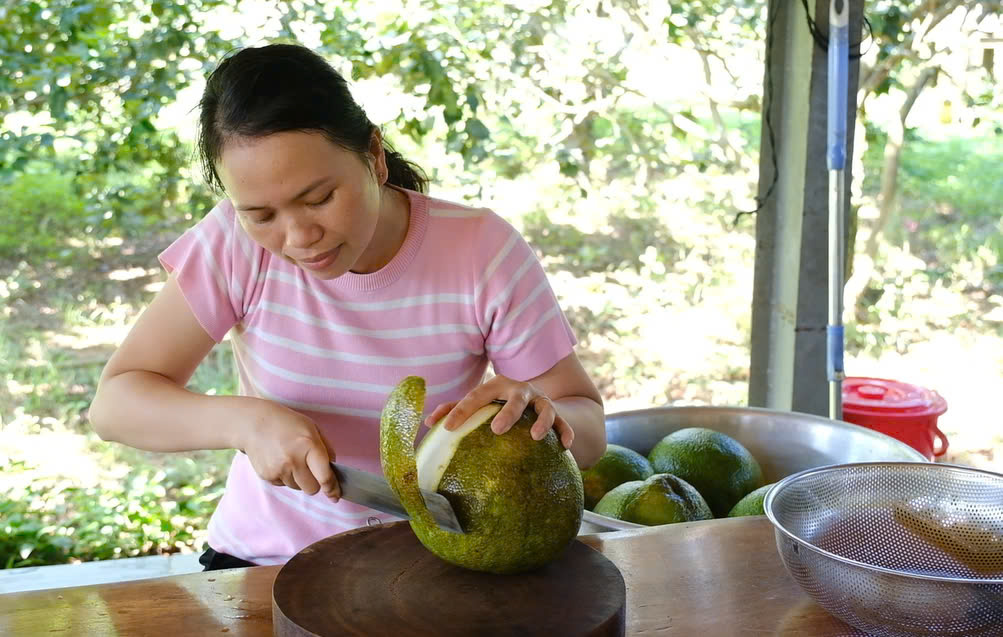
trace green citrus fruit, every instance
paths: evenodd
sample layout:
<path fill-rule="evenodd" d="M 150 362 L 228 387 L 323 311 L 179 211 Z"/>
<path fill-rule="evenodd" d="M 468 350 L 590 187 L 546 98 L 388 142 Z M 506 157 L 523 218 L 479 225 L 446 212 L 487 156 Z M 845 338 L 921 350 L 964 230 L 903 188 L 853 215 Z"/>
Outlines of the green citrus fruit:
<path fill-rule="evenodd" d="M 769 490 L 775 483 L 771 483 L 754 490 L 745 496 L 732 508 L 727 517 L 735 517 L 765 515 L 763 503 L 766 495 Z"/>
<path fill-rule="evenodd" d="M 602 456 L 594 466 L 582 472 L 586 509 L 592 510 L 600 499 L 609 491 L 615 487 L 626 482 L 645 479 L 653 475 L 653 470 L 647 458 L 635 451 L 622 446 L 610 443 Z"/>
<path fill-rule="evenodd" d="M 528 409 L 507 433 L 500 435 L 491 432 L 490 423 L 502 406 L 494 404 L 483 407 L 458 428 L 450 432 L 438 425 L 432 427 L 415 452 L 414 441 L 422 420 L 426 385 L 421 377 L 407 377 L 391 393 L 381 415 L 380 442 L 382 470 L 411 518 L 410 525 L 421 543 L 440 558 L 464 568 L 495 573 L 515 573 L 533 570 L 559 557 L 577 535 L 583 514 L 583 490 L 580 470 L 552 430 L 540 441 L 532 440 L 529 430 L 537 415 Z M 438 528 L 427 509 L 419 489 L 442 493 L 450 502 L 465 533 L 455 533 Z"/>
<path fill-rule="evenodd" d="M 616 487 L 607 493 L 597 504 L 594 513 L 626 521 L 649 526 L 710 519 L 714 516 L 704 499 L 695 488 L 672 474 L 655 474 L 644 480 L 627 482 Z"/>
<path fill-rule="evenodd" d="M 665 436 L 649 453 L 648 458 L 657 473 L 670 473 L 686 481 L 696 488 L 707 502 L 716 517 L 725 517 L 733 506 L 747 494 L 764 484 L 763 474 L 759 464 L 749 451 L 735 439 L 725 434 L 705 428 L 685 428 Z"/>

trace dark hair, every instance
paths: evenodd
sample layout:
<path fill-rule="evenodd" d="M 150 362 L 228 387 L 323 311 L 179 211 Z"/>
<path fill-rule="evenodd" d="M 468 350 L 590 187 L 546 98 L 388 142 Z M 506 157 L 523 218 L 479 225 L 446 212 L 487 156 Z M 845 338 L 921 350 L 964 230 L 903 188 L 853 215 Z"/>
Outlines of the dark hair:
<path fill-rule="evenodd" d="M 215 165 L 222 151 L 223 144 L 232 136 L 261 137 L 284 131 L 317 131 L 342 148 L 362 154 L 369 152 L 372 133 L 378 130 L 351 95 L 346 80 L 319 55 L 300 45 L 274 44 L 256 48 L 246 48 L 225 59 L 209 76 L 200 104 L 198 151 L 206 179 L 212 187 L 223 189 Z M 406 189 L 426 192 L 428 179 L 420 167 L 405 159 L 385 139 L 383 143 L 388 169 L 388 183 Z"/>

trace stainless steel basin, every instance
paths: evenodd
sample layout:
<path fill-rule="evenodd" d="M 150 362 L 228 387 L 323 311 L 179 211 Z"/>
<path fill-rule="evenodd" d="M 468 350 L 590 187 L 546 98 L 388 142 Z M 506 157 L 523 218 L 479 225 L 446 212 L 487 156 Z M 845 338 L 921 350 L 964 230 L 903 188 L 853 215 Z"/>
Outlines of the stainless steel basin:
<path fill-rule="evenodd" d="M 806 469 L 835 464 L 874 461 L 927 461 L 923 455 L 908 445 L 878 432 L 845 422 L 807 414 L 746 407 L 663 407 L 622 412 L 606 415 L 606 430 L 608 442 L 631 448 L 645 455 L 667 434 L 688 427 L 704 427 L 727 434 L 742 443 L 759 461 L 768 483 Z M 593 533 L 644 527 L 585 511 L 580 534 Z"/>

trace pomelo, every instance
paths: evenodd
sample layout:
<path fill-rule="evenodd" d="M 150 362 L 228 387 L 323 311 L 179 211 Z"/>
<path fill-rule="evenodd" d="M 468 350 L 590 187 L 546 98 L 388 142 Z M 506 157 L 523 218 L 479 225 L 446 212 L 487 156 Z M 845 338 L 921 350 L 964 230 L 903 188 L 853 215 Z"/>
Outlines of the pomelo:
<path fill-rule="evenodd" d="M 595 513 L 626 521 L 649 526 L 710 519 L 714 517 L 705 500 L 693 486 L 670 474 L 655 474 L 644 480 L 627 482 L 616 487 L 607 493 L 595 507 Z"/>
<path fill-rule="evenodd" d="M 631 449 L 615 444 L 609 443 L 604 453 L 594 466 L 582 472 L 586 509 L 593 510 L 598 501 L 610 490 L 626 482 L 646 479 L 654 473 L 649 461 L 641 454 Z"/>
<path fill-rule="evenodd" d="M 707 502 L 716 517 L 725 517 L 736 503 L 746 495 L 764 484 L 763 474 L 759 463 L 743 445 L 728 435 L 707 428 L 684 428 L 667 435 L 659 441 L 649 453 L 648 458 L 657 473 L 670 473 L 684 480 L 697 489 Z"/>
<path fill-rule="evenodd" d="M 559 557 L 576 536 L 581 524 L 584 497 L 581 474 L 570 452 L 564 448 L 552 430 L 540 441 L 532 440 L 529 430 L 537 415 L 528 408 L 513 427 L 502 436 L 492 432 L 489 425 L 502 406 L 494 404 L 482 408 L 457 429 L 449 432 L 437 424 L 430 429 L 415 453 L 414 440 L 421 425 L 425 395 L 425 381 L 413 375 L 403 380 L 391 393 L 381 415 L 380 442 L 382 470 L 410 516 L 410 524 L 422 545 L 442 559 L 464 568 L 494 573 L 517 573 L 536 569 Z M 439 492 L 449 500 L 465 533 L 454 533 L 438 528 L 425 506 L 419 488 Z"/>

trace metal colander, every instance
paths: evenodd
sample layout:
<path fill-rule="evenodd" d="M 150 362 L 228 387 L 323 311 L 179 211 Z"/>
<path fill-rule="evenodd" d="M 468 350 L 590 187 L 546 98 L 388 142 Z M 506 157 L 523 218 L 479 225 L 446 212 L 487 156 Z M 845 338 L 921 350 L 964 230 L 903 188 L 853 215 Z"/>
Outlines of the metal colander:
<path fill-rule="evenodd" d="M 1003 635 L 1003 475 L 965 467 L 930 463 L 889 462 L 843 464 L 807 470 L 787 477 L 770 490 L 764 502 L 765 513 L 774 525 L 778 550 L 789 573 L 817 603 L 848 624 L 875 636 L 951 635 L 967 637 Z"/>

